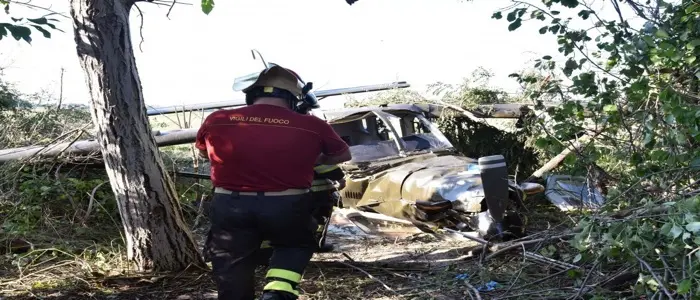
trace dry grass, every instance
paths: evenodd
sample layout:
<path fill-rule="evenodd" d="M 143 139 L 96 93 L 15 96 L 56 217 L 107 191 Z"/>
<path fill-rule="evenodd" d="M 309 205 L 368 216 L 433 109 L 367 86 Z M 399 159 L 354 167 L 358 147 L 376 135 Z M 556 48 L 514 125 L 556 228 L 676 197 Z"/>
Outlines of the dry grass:
<path fill-rule="evenodd" d="M 482 247 L 468 240 L 458 240 L 421 234 L 352 237 L 335 230 L 328 239 L 339 245 L 337 252 L 316 254 L 307 269 L 301 288 L 304 294 L 301 299 L 514 299 L 567 298 L 577 293 L 583 271 L 562 271 L 555 267 L 535 263 L 526 258 L 516 249 L 486 261 L 481 254 Z M 118 242 L 113 246 L 97 246 L 74 253 L 52 249 L 37 250 L 21 255 L 5 255 L 1 262 L 0 295 L 7 299 L 214 299 L 217 293 L 208 271 L 195 270 L 174 274 L 129 275 L 120 271 L 124 265 L 124 257 Z M 553 211 L 547 211 L 551 205 L 542 202 L 532 204 L 531 210 L 544 212 L 532 216 L 531 228 L 552 232 L 562 231 L 565 226 L 556 226 L 568 219 Z M 543 244 L 530 245 L 527 250 L 566 261 L 566 245 L 559 241 L 550 246 Z M 491 281 L 498 283 L 492 291 L 478 290 Z M 261 267 L 256 277 L 262 280 L 265 271 Z M 195 231 L 201 237 L 204 226 Z M 342 222 L 333 221 L 338 226 L 343 226 Z M 263 283 L 259 282 L 258 290 Z"/>

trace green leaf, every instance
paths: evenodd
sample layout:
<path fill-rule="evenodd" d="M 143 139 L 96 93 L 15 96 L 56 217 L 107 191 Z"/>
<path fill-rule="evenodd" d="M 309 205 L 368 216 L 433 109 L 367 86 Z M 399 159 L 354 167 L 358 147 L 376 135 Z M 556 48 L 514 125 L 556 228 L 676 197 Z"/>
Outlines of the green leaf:
<path fill-rule="evenodd" d="M 546 55 L 542 57 L 542 59 L 546 60 L 550 60 L 553 58 L 549 55 Z"/>
<path fill-rule="evenodd" d="M 48 20 L 44 17 L 40 18 L 32 19 L 26 19 L 29 21 L 33 23 L 44 25 L 44 24 L 48 24 Z"/>
<path fill-rule="evenodd" d="M 506 17 L 507 21 L 512 22 L 516 19 L 516 12 L 515 10 L 510 12 L 509 12 Z"/>
<path fill-rule="evenodd" d="M 682 295 L 688 293 L 692 287 L 692 283 L 690 279 L 685 279 L 678 283 L 678 285 L 677 292 Z"/>
<path fill-rule="evenodd" d="M 579 67 L 577 63 L 571 58 L 569 58 L 566 62 L 563 71 L 564 72 L 566 76 L 571 76 L 573 72 L 573 70 Z"/>
<path fill-rule="evenodd" d="M 589 18 L 591 11 L 587 10 L 582 10 L 578 13 L 578 17 L 579 15 L 583 20 L 587 20 Z"/>
<path fill-rule="evenodd" d="M 689 167 L 696 168 L 700 167 L 700 158 L 697 158 L 692 161 L 691 161 L 689 165 L 691 166 Z"/>
<path fill-rule="evenodd" d="M 574 8 L 579 5 L 579 1 L 577 0 L 561 0 L 560 3 L 562 5 L 569 8 Z"/>
<path fill-rule="evenodd" d="M 548 26 L 545 26 L 541 28 L 540 27 L 539 32 L 541 34 L 545 34 L 549 28 Z"/>
<path fill-rule="evenodd" d="M 660 38 L 670 38 L 669 34 L 665 31 L 662 29 L 658 29 L 655 33 L 656 36 Z"/>
<path fill-rule="evenodd" d="M 513 31 L 520 27 L 522 25 L 521 20 L 522 19 L 518 18 L 508 26 L 508 30 L 511 31 Z"/>
<path fill-rule="evenodd" d="M 496 12 L 492 14 L 491 18 L 496 19 L 501 19 L 502 17 L 502 12 Z"/>
<path fill-rule="evenodd" d="M 30 45 L 32 40 L 30 36 L 32 31 L 28 28 L 23 26 L 18 26 L 10 25 L 6 27 L 11 33 L 15 40 L 19 41 L 20 39 L 25 40 L 28 44 L 29 42 Z"/>
<path fill-rule="evenodd" d="M 577 254 L 574 258 L 572 262 L 575 263 L 576 263 L 582 259 L 582 255 L 580 254 L 581 253 Z"/>
<path fill-rule="evenodd" d="M 700 39 L 696 39 L 692 40 L 686 44 L 686 47 L 691 50 L 698 46 L 700 46 Z"/>
<path fill-rule="evenodd" d="M 33 27 L 38 31 L 42 33 L 45 38 L 51 38 L 51 33 L 45 29 L 40 26 L 36 25 L 30 25 Z"/>
<path fill-rule="evenodd" d="M 691 222 L 685 226 L 686 230 L 690 231 L 691 232 L 696 233 L 700 232 L 700 222 L 696 221 L 695 222 Z"/>
<path fill-rule="evenodd" d="M 690 57 L 686 57 L 686 63 L 691 64 L 696 61 L 697 57 L 695 56 L 688 56 Z"/>
<path fill-rule="evenodd" d="M 604 106 L 603 109 L 604 112 L 609 113 L 616 112 L 617 110 L 617 106 L 613 104 L 609 104 Z"/>
<path fill-rule="evenodd" d="M 672 228 L 669 233 L 669 236 L 675 239 L 677 238 L 684 232 L 682 227 L 679 226 L 674 224 Z"/>
<path fill-rule="evenodd" d="M 554 34 L 555 34 L 560 30 L 560 26 L 558 25 L 554 25 L 549 28 L 549 30 Z"/>
<path fill-rule="evenodd" d="M 215 4 L 214 5 L 214 0 L 202 0 L 201 5 L 202 11 L 206 14 L 208 15 L 213 9 Z"/>

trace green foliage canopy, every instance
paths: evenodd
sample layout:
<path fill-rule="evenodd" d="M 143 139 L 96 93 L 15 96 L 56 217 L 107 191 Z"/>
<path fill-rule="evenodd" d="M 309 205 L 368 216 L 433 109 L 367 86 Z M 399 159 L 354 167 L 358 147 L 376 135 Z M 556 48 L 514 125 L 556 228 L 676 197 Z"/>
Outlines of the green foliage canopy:
<path fill-rule="evenodd" d="M 665 269 L 666 275 L 662 280 L 648 268 L 643 268 L 635 292 L 649 296 L 656 293 L 688 295 L 691 291 L 700 294 L 700 276 L 690 270 L 700 269 L 700 239 L 698 181 L 700 162 L 700 70 L 697 63 L 700 50 L 700 2 L 685 0 L 672 3 L 658 0 L 640 1 L 605 0 L 615 11 L 616 18 L 607 20 L 594 8 L 602 1 L 542 0 L 540 5 L 518 1 L 509 10 L 493 13 L 492 18 L 506 21 L 508 31 L 518 30 L 527 22 L 542 22 L 537 32 L 555 36 L 558 53 L 543 56 L 534 66 L 541 72 L 570 80 L 567 84 L 560 80 L 537 81 L 530 75 L 512 74 L 513 78 L 530 88 L 528 97 L 538 105 L 543 97 L 556 98 L 560 105 L 547 109 L 555 125 L 545 127 L 547 132 L 536 143 L 541 149 L 555 153 L 565 146 L 567 137 L 593 131 L 600 131 L 596 141 L 581 151 L 575 164 L 596 163 L 608 171 L 619 182 L 611 191 L 602 215 L 618 213 L 622 209 L 635 210 L 635 214 L 620 220 L 605 221 L 598 215 L 585 218 L 579 227 L 582 231 L 573 242 L 583 258 L 600 262 L 605 266 L 625 262 L 637 267 L 642 262 L 647 263 L 654 269 Z M 647 22 L 640 28 L 633 28 L 628 22 L 633 16 Z M 580 29 L 572 25 L 574 19 L 592 23 L 591 27 Z M 626 5 L 634 15 L 625 16 L 621 5 Z M 585 118 L 583 111 L 589 111 L 593 117 Z M 565 18 L 566 12 L 575 16 Z M 554 55 L 564 57 L 560 62 Z"/>

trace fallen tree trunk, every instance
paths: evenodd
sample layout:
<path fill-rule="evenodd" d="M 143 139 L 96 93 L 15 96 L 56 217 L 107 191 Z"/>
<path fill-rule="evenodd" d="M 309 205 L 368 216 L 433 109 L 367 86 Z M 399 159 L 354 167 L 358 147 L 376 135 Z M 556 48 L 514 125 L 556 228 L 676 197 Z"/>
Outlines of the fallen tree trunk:
<path fill-rule="evenodd" d="M 582 148 L 583 145 L 590 141 L 592 138 L 589 134 L 578 139 L 575 139 L 568 142 L 570 145 L 565 149 L 546 163 L 539 169 L 534 172 L 526 181 L 530 181 L 534 180 L 541 179 L 545 173 L 549 172 L 559 166 L 563 162 L 565 158 L 569 155 L 575 150 Z"/>
<path fill-rule="evenodd" d="M 101 144 L 96 140 L 82 140 L 74 142 L 68 142 L 48 145 L 46 146 L 33 146 L 18 148 L 0 150 L 0 164 L 18 160 L 24 160 L 32 157 L 43 158 L 47 157 L 70 156 L 70 155 L 79 156 L 98 154 L 101 150 Z M 198 129 L 190 129 L 176 130 L 165 132 L 153 131 L 153 137 L 157 146 L 160 147 L 190 143 L 194 143 Z"/>
<path fill-rule="evenodd" d="M 567 147 L 557 155 L 551 159 L 524 181 L 535 181 L 541 179 L 545 173 L 552 171 L 560 165 L 568 155 L 575 151 L 578 153 L 580 149 L 584 148 L 584 145 L 594 139 L 604 131 L 606 123 L 596 129 L 589 129 L 594 132 L 591 134 L 587 134 L 581 137 L 570 140 L 565 143 Z"/>

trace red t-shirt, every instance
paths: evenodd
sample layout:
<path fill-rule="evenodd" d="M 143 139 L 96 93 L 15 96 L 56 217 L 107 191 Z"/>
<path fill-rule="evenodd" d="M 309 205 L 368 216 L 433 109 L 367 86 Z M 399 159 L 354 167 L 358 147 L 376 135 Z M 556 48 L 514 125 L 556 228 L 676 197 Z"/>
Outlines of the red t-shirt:
<path fill-rule="evenodd" d="M 195 145 L 198 149 L 207 150 L 211 166 L 210 174 L 214 186 L 236 191 L 279 191 L 292 188 L 309 188 L 312 184 L 315 161 L 321 153 L 328 155 L 334 155 L 346 150 L 348 146 L 325 121 L 310 115 L 303 115 L 283 107 L 261 104 L 257 104 L 236 109 L 216 111 L 207 117 L 198 132 Z"/>

